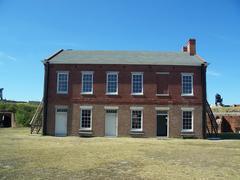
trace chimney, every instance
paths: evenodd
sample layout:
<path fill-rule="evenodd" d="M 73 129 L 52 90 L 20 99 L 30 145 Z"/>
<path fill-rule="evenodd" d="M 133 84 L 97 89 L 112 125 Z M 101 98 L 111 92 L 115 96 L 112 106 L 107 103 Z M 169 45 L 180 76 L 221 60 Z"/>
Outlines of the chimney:
<path fill-rule="evenodd" d="M 187 52 L 187 46 L 183 46 L 182 52 L 183 50 L 183 52 Z"/>
<path fill-rule="evenodd" d="M 191 56 L 196 55 L 196 40 L 194 39 L 189 39 L 189 40 L 186 46 L 183 46 L 183 52 L 186 52 L 190 54 Z"/>

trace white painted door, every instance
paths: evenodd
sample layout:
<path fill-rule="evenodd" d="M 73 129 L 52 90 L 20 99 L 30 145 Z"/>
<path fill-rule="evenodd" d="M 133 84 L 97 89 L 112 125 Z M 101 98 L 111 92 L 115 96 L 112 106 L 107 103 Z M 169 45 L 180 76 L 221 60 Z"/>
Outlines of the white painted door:
<path fill-rule="evenodd" d="M 105 136 L 117 136 L 117 113 L 113 111 L 113 112 L 110 111 L 109 113 L 107 109 L 105 120 Z"/>
<path fill-rule="evenodd" d="M 56 110 L 55 123 L 55 135 L 58 136 L 66 136 L 67 134 L 67 109 L 58 109 Z"/>

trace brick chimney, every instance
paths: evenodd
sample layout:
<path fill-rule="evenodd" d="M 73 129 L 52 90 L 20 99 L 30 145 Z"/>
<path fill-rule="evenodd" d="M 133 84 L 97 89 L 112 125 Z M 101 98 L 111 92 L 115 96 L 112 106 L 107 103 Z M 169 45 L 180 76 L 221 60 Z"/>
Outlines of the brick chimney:
<path fill-rule="evenodd" d="M 183 46 L 182 52 L 183 50 L 183 52 L 187 52 L 187 46 Z"/>
<path fill-rule="evenodd" d="M 196 40 L 194 39 L 189 39 L 189 40 L 186 46 L 183 46 L 183 52 L 186 52 L 190 54 L 191 56 L 196 55 Z"/>

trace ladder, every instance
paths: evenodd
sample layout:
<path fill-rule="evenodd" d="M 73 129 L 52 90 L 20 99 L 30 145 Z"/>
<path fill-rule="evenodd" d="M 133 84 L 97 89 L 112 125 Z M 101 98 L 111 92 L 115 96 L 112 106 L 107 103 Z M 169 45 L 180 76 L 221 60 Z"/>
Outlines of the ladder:
<path fill-rule="evenodd" d="M 215 116 L 214 115 L 209 104 L 207 100 L 206 101 L 206 111 L 208 115 L 210 123 L 210 127 L 208 126 L 208 122 L 206 126 L 207 130 L 207 133 L 212 136 L 217 136 L 218 134 L 218 127 Z"/>
<path fill-rule="evenodd" d="M 43 102 L 41 101 L 38 106 L 36 112 L 35 112 L 33 117 L 31 121 L 30 122 L 31 130 L 31 134 L 38 134 L 42 128 L 43 122 Z"/>

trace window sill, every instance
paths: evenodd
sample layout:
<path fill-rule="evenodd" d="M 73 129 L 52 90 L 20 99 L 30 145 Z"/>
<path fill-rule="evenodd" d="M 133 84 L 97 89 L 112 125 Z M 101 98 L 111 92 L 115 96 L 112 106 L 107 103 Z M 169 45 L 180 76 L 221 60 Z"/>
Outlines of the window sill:
<path fill-rule="evenodd" d="M 81 95 L 93 95 L 93 93 L 81 93 Z"/>
<path fill-rule="evenodd" d="M 140 130 L 131 130 L 130 133 L 132 135 L 140 135 L 144 134 L 144 131 Z"/>
<path fill-rule="evenodd" d="M 132 96 L 143 96 L 145 94 L 141 93 L 131 93 Z"/>
<path fill-rule="evenodd" d="M 84 137 L 88 137 L 92 136 L 93 133 L 92 130 L 84 129 L 79 129 L 79 135 Z"/>
<path fill-rule="evenodd" d="M 194 131 L 192 130 L 181 130 L 181 133 L 194 133 Z"/>
<path fill-rule="evenodd" d="M 156 94 L 156 96 L 171 96 L 168 94 Z"/>
<path fill-rule="evenodd" d="M 193 94 L 181 94 L 181 96 L 182 96 L 185 97 L 183 96 L 188 97 L 193 97 L 195 95 Z"/>
<path fill-rule="evenodd" d="M 192 131 L 182 131 L 181 134 L 182 137 L 185 138 L 194 138 L 195 137 L 195 133 Z"/>
<path fill-rule="evenodd" d="M 104 95 L 111 96 L 117 96 L 119 94 L 117 93 L 107 93 Z"/>
<path fill-rule="evenodd" d="M 57 92 L 58 95 L 67 95 L 69 93 L 67 92 Z"/>

